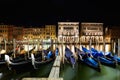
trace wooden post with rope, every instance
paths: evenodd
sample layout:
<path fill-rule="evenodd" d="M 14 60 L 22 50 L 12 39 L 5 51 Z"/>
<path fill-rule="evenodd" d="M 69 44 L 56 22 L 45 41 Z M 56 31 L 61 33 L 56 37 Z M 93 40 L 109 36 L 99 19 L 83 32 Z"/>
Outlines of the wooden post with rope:
<path fill-rule="evenodd" d="M 105 47 L 106 43 L 105 42 L 105 38 L 103 41 L 103 46 L 104 56 L 105 58 Z"/>

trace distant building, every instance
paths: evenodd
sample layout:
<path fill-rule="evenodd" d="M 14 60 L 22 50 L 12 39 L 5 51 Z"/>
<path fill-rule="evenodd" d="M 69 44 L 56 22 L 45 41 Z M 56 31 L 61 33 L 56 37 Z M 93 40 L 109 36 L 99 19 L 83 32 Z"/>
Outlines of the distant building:
<path fill-rule="evenodd" d="M 92 43 L 99 42 L 99 43 L 103 42 L 103 23 L 91 23 L 93 22 L 90 23 L 86 22 L 82 22 L 81 25 L 81 29 L 80 33 L 81 31 L 80 36 L 81 34 L 80 41 L 83 43 L 89 43 L 90 39 L 91 39 Z"/>
<path fill-rule="evenodd" d="M 12 41 L 13 39 L 13 30 L 14 32 L 13 28 L 16 26 L 12 25 L 9 25 L 8 30 L 8 41 Z"/>
<path fill-rule="evenodd" d="M 105 33 L 104 31 L 105 35 L 104 33 L 105 39 L 106 44 L 107 43 L 111 43 L 111 34 L 109 33 L 111 33 L 109 28 L 107 26 L 105 29 Z"/>
<path fill-rule="evenodd" d="M 75 43 L 79 42 L 79 22 L 58 22 L 58 42 L 61 43 Z"/>
<path fill-rule="evenodd" d="M 33 35 L 32 31 L 33 33 L 33 28 L 23 28 L 23 38 L 24 40 L 28 40 L 33 39 Z"/>
<path fill-rule="evenodd" d="M 22 40 L 23 38 L 23 27 L 21 26 L 14 26 L 13 29 L 13 35 L 12 35 L 14 39 L 18 40 Z"/>
<path fill-rule="evenodd" d="M 0 24 L 0 42 L 4 40 L 4 38 L 7 42 L 8 40 L 9 30 L 8 32 L 10 25 Z"/>
<path fill-rule="evenodd" d="M 56 39 L 56 26 L 54 25 L 45 25 L 44 27 L 40 27 L 39 29 L 39 27 L 35 28 L 24 28 L 23 31 L 23 39 L 25 40 L 29 40 L 27 39 L 31 40 L 35 40 L 34 41 L 38 40 L 49 39 Z"/>
<path fill-rule="evenodd" d="M 32 33 L 31 33 L 33 36 L 32 40 L 33 39 L 35 40 L 40 39 L 44 39 L 45 37 L 45 32 L 44 34 L 45 30 L 44 27 L 42 28 L 32 28 Z"/>
<path fill-rule="evenodd" d="M 56 25 L 45 25 L 45 34 L 46 38 L 44 39 L 56 39 Z"/>
<path fill-rule="evenodd" d="M 110 35 L 111 39 L 111 40 L 115 40 L 119 38 L 120 38 L 120 27 L 118 26 L 112 26 L 111 28 L 110 26 L 107 33 Z"/>

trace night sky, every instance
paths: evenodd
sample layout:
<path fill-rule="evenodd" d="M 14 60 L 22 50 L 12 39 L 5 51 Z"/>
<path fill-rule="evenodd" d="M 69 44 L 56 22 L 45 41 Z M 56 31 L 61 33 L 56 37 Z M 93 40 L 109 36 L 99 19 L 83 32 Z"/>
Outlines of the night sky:
<path fill-rule="evenodd" d="M 109 0 L 109 2 L 105 2 L 101 0 L 65 0 L 0 0 L 0 23 L 8 24 L 23 25 L 36 25 L 53 24 L 57 24 L 58 21 L 70 21 L 87 22 L 102 22 L 106 25 L 120 25 L 120 6 L 118 1 L 114 2 Z"/>

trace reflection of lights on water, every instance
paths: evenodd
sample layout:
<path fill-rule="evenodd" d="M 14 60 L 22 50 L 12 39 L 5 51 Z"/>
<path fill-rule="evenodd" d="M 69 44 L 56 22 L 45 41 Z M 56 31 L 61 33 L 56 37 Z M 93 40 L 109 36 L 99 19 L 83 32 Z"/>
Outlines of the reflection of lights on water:
<path fill-rule="evenodd" d="M 110 45 L 106 45 L 105 47 L 105 51 L 108 52 L 110 51 Z"/>
<path fill-rule="evenodd" d="M 74 50 L 74 46 L 71 46 L 71 50 L 73 53 L 73 55 L 75 51 Z"/>
<path fill-rule="evenodd" d="M 26 51 L 28 51 L 28 45 L 24 45 L 25 52 Z M 29 49 L 30 51 L 33 47 L 33 45 L 29 45 Z"/>
<path fill-rule="evenodd" d="M 47 44 L 43 45 L 39 45 L 39 48 L 39 49 L 43 49 L 41 48 L 45 49 L 49 48 L 51 45 L 52 44 Z M 99 45 L 95 46 L 93 45 L 90 47 L 95 48 L 100 51 L 103 51 L 103 45 L 101 45 L 97 46 Z M 59 47 L 60 54 L 61 53 L 63 53 L 64 55 L 65 45 L 62 46 L 62 45 L 57 46 Z M 109 50 L 111 49 L 109 44 L 106 44 L 105 48 L 105 52 L 111 51 Z M 79 46 L 81 45 L 76 46 L 81 50 L 82 50 L 82 46 L 85 47 L 88 49 L 89 49 L 89 45 L 83 45 Z M 73 53 L 74 51 L 74 45 L 70 46 L 67 47 L 70 48 Z M 26 45 L 24 45 L 25 50 L 28 51 L 28 46 Z M 33 48 L 33 45 L 31 45 L 29 45 L 29 50 Z M 38 49 L 38 46 L 36 45 L 34 45 L 35 47 L 36 46 L 35 51 Z M 54 45 L 53 45 L 53 46 L 54 51 L 56 46 Z M 62 52 L 62 50 L 63 50 L 63 51 Z"/>
<path fill-rule="evenodd" d="M 39 48 L 38 47 L 38 45 L 34 45 L 36 48 L 35 47 L 35 51 L 37 51 L 37 49 L 46 49 L 50 47 L 52 45 L 48 44 L 44 44 L 46 45 L 40 45 Z M 28 51 L 28 45 L 24 45 L 25 51 Z M 29 45 L 29 49 L 30 51 L 33 47 L 33 45 L 31 45 Z"/>

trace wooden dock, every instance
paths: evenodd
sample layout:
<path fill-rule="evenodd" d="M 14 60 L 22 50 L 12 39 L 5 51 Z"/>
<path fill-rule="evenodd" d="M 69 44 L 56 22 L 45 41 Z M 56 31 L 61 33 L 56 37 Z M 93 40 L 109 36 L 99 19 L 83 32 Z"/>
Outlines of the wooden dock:
<path fill-rule="evenodd" d="M 61 62 L 60 57 L 61 56 L 57 56 L 52 68 L 48 78 L 59 78 L 60 65 L 60 60 Z"/>
<path fill-rule="evenodd" d="M 60 71 L 60 67 L 61 57 L 59 56 L 57 56 L 53 65 L 50 73 L 48 78 L 24 78 L 21 80 L 63 80 L 63 78 L 60 78 L 59 75 Z"/>

